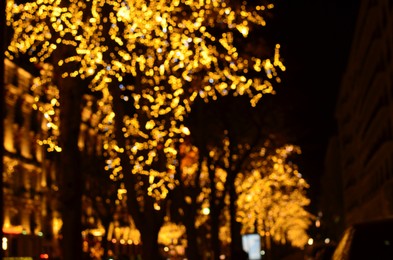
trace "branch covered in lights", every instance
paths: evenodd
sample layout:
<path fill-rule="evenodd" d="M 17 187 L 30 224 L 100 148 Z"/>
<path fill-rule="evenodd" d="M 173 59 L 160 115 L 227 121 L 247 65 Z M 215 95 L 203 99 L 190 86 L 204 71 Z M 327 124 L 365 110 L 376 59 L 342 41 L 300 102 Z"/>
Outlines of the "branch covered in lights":
<path fill-rule="evenodd" d="M 104 149 L 108 152 L 107 168 L 111 173 L 111 179 L 123 178 L 122 163 L 131 163 L 133 173 L 149 175 L 149 194 L 162 199 L 176 183 L 173 177 L 177 163 L 177 146 L 189 132 L 183 122 L 186 115 L 190 112 L 193 101 L 199 96 L 206 101 L 214 100 L 224 95 L 248 95 L 254 107 L 264 94 L 274 93 L 273 84 L 280 82 L 279 71 L 285 71 L 279 55 L 279 43 L 275 47 L 275 52 L 270 59 L 246 54 L 237 43 L 247 38 L 252 26 L 265 26 L 264 14 L 273 8 L 273 4 L 249 4 L 245 1 L 235 4 L 230 1 L 204 0 L 159 0 L 155 1 L 127 0 L 93 0 L 85 1 L 39 0 L 22 4 L 9 0 L 7 4 L 7 25 L 13 29 L 13 37 L 6 53 L 7 58 L 12 60 L 20 55 L 28 55 L 32 63 L 50 63 L 61 77 L 77 77 L 88 80 L 90 89 L 101 93 L 101 99 L 97 101 L 98 109 L 96 113 L 101 120 L 99 128 L 105 139 Z M 124 104 L 125 114 L 122 131 L 128 142 L 124 144 L 117 141 L 114 126 L 115 114 L 113 100 L 113 87 L 120 89 L 120 97 Z M 55 96 L 50 108 L 38 108 L 55 119 L 54 106 L 61 106 Z M 130 162 L 120 162 L 119 153 L 127 153 Z M 58 133 L 54 133 L 51 145 L 56 149 L 60 149 L 55 142 Z M 49 121 L 53 129 L 59 125 L 56 121 Z"/>
<path fill-rule="evenodd" d="M 284 243 L 288 242 L 297 247 L 303 247 L 308 241 L 307 229 L 311 225 L 313 216 L 304 208 L 309 205 L 310 201 L 306 196 L 306 190 L 309 186 L 298 171 L 296 166 L 287 158 L 294 153 L 300 153 L 300 148 L 290 145 L 275 150 L 274 154 L 268 155 L 263 159 L 265 152 L 261 150 L 262 157 L 255 157 L 256 166 L 250 174 L 242 173 L 237 180 L 237 192 L 239 192 L 237 217 L 243 226 L 243 232 L 257 232 L 262 236 L 269 236 L 279 243 Z"/>

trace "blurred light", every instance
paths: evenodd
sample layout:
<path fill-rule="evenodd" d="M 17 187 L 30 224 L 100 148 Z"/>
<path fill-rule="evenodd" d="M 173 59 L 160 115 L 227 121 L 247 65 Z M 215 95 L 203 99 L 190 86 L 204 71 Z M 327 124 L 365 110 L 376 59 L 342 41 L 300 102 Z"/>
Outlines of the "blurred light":
<path fill-rule="evenodd" d="M 2 240 L 2 248 L 3 250 L 7 250 L 8 246 L 8 239 L 5 237 L 3 237 Z"/>
<path fill-rule="evenodd" d="M 209 215 L 210 213 L 210 209 L 206 207 L 205 209 L 204 207 L 202 211 L 203 215 Z"/>
<path fill-rule="evenodd" d="M 262 256 L 266 254 L 265 250 L 261 250 L 261 252 L 260 252 Z"/>
<path fill-rule="evenodd" d="M 182 132 L 186 135 L 190 135 L 190 130 L 186 127 L 185 126 L 182 128 Z"/>
<path fill-rule="evenodd" d="M 45 254 L 40 254 L 39 258 L 40 256 L 40 259 L 49 259 L 49 258 L 48 254 L 47 254 L 43 253 Z"/>
<path fill-rule="evenodd" d="M 313 245 L 313 241 L 314 243 L 313 238 L 309 238 L 308 241 L 308 245 Z"/>
<path fill-rule="evenodd" d="M 315 225 L 316 227 L 320 227 L 321 223 L 320 224 L 320 220 L 316 220 Z"/>
<path fill-rule="evenodd" d="M 330 238 L 327 238 L 324 240 L 325 244 L 329 244 L 330 242 Z"/>

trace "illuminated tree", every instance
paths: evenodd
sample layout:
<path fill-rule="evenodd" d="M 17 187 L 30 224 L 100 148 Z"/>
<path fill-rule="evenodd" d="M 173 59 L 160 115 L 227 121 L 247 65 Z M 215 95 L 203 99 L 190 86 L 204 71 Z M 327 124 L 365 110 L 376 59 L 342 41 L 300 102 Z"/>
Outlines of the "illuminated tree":
<path fill-rule="evenodd" d="M 229 225 L 231 237 L 230 241 L 231 249 L 232 256 L 241 250 L 240 227 L 235 218 L 237 194 L 234 189 L 236 176 L 244 170 L 252 159 L 249 156 L 265 146 L 265 141 L 271 134 L 275 133 L 277 141 L 285 142 L 278 137 L 281 129 L 285 129 L 273 114 L 270 106 L 264 106 L 263 102 L 255 109 L 250 106 L 247 98 L 233 97 L 227 97 L 206 105 L 202 103 L 195 107 L 190 117 L 189 123 L 191 131 L 191 135 L 193 144 L 198 147 L 199 155 L 207 165 L 206 170 L 207 174 L 205 175 L 208 191 L 208 206 L 210 210 L 211 235 L 213 247 L 218 248 L 220 243 L 219 237 L 220 219 L 223 214 L 223 210 L 228 206 L 228 216 L 225 217 L 232 224 Z M 219 257 L 219 251 L 214 254 Z"/>
<path fill-rule="evenodd" d="M 308 185 L 297 169 L 297 166 L 291 162 L 290 156 L 300 152 L 299 148 L 291 145 L 287 145 L 280 148 L 276 148 L 274 153 L 267 153 L 267 149 L 262 149 L 259 154 L 255 154 L 249 168 L 249 173 L 244 172 L 239 175 L 236 181 L 237 192 L 240 194 L 237 203 L 238 207 L 237 218 L 242 222 L 242 233 L 258 233 L 267 240 L 265 241 L 269 246 L 270 239 L 282 244 L 289 243 L 296 247 L 302 247 L 307 243 L 308 237 L 307 230 L 312 222 L 313 216 L 306 209 L 310 202 L 306 195 L 306 191 Z"/>
<path fill-rule="evenodd" d="M 273 92 L 273 84 L 280 81 L 276 69 L 285 70 L 280 60 L 277 44 L 272 59 L 250 55 L 240 48 L 253 26 L 265 26 L 264 16 L 274 5 L 263 2 L 241 3 L 229 1 L 146 1 L 95 0 L 87 1 L 65 0 L 39 0 L 22 4 L 9 0 L 7 4 L 7 23 L 13 30 L 13 37 L 6 54 L 11 60 L 19 55 L 30 55 L 30 61 L 37 64 L 48 63 L 53 64 L 54 82 L 60 92 L 51 102 L 59 105 L 59 121 L 53 124 L 59 126 L 58 143 L 55 138 L 47 139 L 55 142 L 49 147 L 60 147 L 63 205 L 73 205 L 74 211 L 64 209 L 64 231 L 73 233 L 64 233 L 65 248 L 74 244 L 75 252 L 65 251 L 65 258 L 74 259 L 79 251 L 79 239 L 75 239 L 80 224 L 77 219 L 80 214 L 80 202 L 76 203 L 80 197 L 81 184 L 77 140 L 79 133 L 82 94 L 88 92 L 81 86 L 88 86 L 91 91 L 99 93 L 97 118 L 101 121 L 99 129 L 105 137 L 104 147 L 107 158 L 107 167 L 111 179 L 123 181 L 127 190 L 127 200 L 130 211 L 142 236 L 145 257 L 150 260 L 155 250 L 150 249 L 156 245 L 159 226 L 163 221 L 163 211 L 168 193 L 178 184 L 174 176 L 178 162 L 176 158 L 178 145 L 188 133 L 183 121 L 197 95 L 206 101 L 230 94 L 249 96 L 252 105 L 256 105 L 262 95 Z"/>
<path fill-rule="evenodd" d="M 235 182 L 236 192 L 239 196 L 236 202 L 236 220 L 240 222 L 242 227 L 241 234 L 258 232 L 265 240 L 264 244 L 269 245 L 273 242 L 281 244 L 290 244 L 296 247 L 303 247 L 308 239 L 307 231 L 313 217 L 306 209 L 310 202 L 306 195 L 308 185 L 289 158 L 295 154 L 300 153 L 300 149 L 292 145 L 285 145 L 279 148 L 270 140 L 266 140 L 263 144 L 249 153 L 245 164 L 237 175 Z M 211 240 L 219 240 L 221 245 L 231 245 L 231 229 L 229 223 L 231 216 L 229 212 L 230 198 L 225 190 L 228 179 L 228 172 L 210 159 L 201 163 L 200 159 L 204 154 L 198 154 L 196 147 L 186 146 L 181 150 L 187 150 L 186 155 L 182 161 L 183 184 L 186 191 L 195 190 L 182 197 L 189 209 L 192 205 L 198 210 L 190 211 L 183 210 L 185 222 L 191 216 L 199 229 L 201 225 L 210 225 L 212 229 Z M 217 258 L 222 252 L 214 250 Z M 194 194 L 198 185 L 200 193 Z M 214 200 L 218 200 L 223 204 L 216 204 Z M 218 238 L 213 238 L 216 231 Z M 187 230 L 190 224 L 186 224 Z M 182 210 L 188 208 L 183 206 Z M 209 174 L 214 176 L 209 178 Z"/>

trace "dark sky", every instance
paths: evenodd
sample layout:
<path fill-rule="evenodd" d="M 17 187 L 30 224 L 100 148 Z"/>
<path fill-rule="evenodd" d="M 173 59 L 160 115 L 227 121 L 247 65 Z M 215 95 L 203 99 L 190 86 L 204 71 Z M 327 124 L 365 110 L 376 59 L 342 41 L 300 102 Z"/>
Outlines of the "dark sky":
<path fill-rule="evenodd" d="M 334 115 L 336 98 L 342 75 L 345 70 L 354 31 L 357 14 L 359 0 L 332 0 L 328 1 L 314 0 L 277 0 L 275 6 L 275 12 L 276 16 L 274 22 L 275 34 L 281 45 L 281 54 L 287 69 L 284 75 L 282 84 L 278 88 L 278 93 L 286 102 L 282 105 L 287 106 L 298 142 L 302 149 L 302 156 L 298 164 L 301 172 L 310 183 L 310 193 L 313 203 L 317 203 L 319 192 L 319 178 L 323 171 L 323 165 L 328 139 L 336 131 Z"/>

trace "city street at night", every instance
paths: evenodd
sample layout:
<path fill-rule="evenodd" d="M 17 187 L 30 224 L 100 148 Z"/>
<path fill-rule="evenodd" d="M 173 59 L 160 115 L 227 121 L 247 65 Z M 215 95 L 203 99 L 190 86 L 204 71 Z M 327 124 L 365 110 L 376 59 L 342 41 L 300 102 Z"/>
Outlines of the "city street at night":
<path fill-rule="evenodd" d="M 372 259 L 379 251 L 381 260 L 393 258 L 391 234 L 375 235 L 372 227 L 388 230 L 393 214 L 393 112 L 393 58 L 393 6 L 389 0 L 310 1 L 256 0 L 174 0 L 166 1 L 112 0 L 4 0 L 0 24 L 2 29 L 1 106 L 1 205 L 2 247 L 0 259 L 11 260 L 248 260 L 351 260 L 363 250 Z"/>

